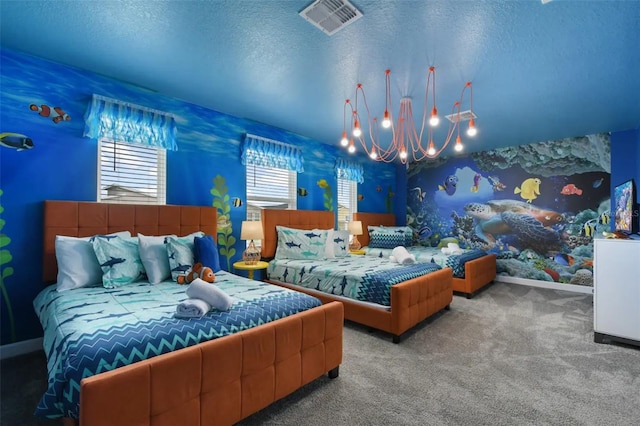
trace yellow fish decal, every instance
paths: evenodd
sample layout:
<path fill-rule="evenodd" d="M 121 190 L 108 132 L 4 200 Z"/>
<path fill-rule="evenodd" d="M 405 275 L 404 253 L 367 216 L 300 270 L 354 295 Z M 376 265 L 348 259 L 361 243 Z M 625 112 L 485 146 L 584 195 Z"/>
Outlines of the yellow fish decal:
<path fill-rule="evenodd" d="M 541 180 L 538 178 L 529 178 L 522 182 L 521 187 L 516 187 L 514 190 L 514 194 L 518 194 L 529 203 L 540 195 L 540 188 Z"/>

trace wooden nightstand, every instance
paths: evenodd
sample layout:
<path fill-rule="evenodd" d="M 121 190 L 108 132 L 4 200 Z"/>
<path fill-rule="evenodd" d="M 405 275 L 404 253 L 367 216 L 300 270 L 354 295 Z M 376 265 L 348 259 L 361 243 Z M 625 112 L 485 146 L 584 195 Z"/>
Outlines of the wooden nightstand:
<path fill-rule="evenodd" d="M 353 255 L 364 255 L 367 253 L 363 250 L 350 250 L 349 253 Z"/>
<path fill-rule="evenodd" d="M 258 261 L 254 264 L 247 264 L 243 261 L 238 261 L 233 264 L 233 269 L 244 270 L 248 270 L 248 279 L 254 279 L 254 270 L 262 270 L 268 268 L 268 262 Z"/>

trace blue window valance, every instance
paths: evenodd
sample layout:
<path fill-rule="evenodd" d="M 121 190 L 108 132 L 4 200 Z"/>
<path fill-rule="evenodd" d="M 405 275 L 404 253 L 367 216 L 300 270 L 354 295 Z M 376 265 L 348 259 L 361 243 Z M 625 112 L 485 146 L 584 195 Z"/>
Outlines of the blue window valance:
<path fill-rule="evenodd" d="M 358 183 L 364 183 L 364 172 L 363 168 L 361 164 L 339 158 L 337 158 L 335 165 L 336 175 L 338 179 L 345 179 L 350 181 L 354 181 Z"/>
<path fill-rule="evenodd" d="M 279 168 L 299 172 L 304 172 L 304 162 L 301 149 L 295 146 L 257 136 L 250 134 L 246 134 L 242 150 L 242 165 L 252 164 L 265 167 Z"/>
<path fill-rule="evenodd" d="M 175 120 L 173 115 L 144 107 L 97 95 L 93 95 L 92 100 L 85 114 L 85 130 L 83 135 L 94 139 L 105 138 L 118 142 L 123 142 L 171 150 L 177 150 Z"/>

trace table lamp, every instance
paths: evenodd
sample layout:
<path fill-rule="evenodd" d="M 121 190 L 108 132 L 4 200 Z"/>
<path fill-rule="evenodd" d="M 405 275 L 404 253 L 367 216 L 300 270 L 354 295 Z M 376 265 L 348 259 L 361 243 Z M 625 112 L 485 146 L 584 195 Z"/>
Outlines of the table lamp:
<path fill-rule="evenodd" d="M 349 233 L 353 235 L 353 238 L 348 248 L 352 251 L 360 250 L 361 245 L 357 238 L 357 235 L 363 235 L 362 226 L 362 221 L 348 221 L 348 227 Z"/>
<path fill-rule="evenodd" d="M 246 249 L 242 254 L 242 258 L 245 263 L 249 265 L 255 264 L 260 260 L 261 256 L 260 250 L 254 245 L 254 240 L 262 240 L 264 237 L 262 225 L 260 221 L 243 221 L 241 228 L 241 240 L 250 240 L 250 242 Z"/>

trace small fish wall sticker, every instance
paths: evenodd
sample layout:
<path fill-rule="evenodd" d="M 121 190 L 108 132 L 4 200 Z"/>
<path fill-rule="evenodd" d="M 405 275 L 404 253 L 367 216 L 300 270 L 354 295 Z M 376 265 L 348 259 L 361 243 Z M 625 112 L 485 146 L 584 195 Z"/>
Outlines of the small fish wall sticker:
<path fill-rule="evenodd" d="M 242 199 L 238 197 L 234 197 L 232 201 L 233 206 L 237 208 L 242 206 Z"/>
<path fill-rule="evenodd" d="M 219 252 L 221 256 L 226 257 L 227 263 L 227 270 L 231 271 L 231 259 L 236 253 L 234 246 L 236 242 L 236 238 L 232 235 L 233 231 L 230 216 L 231 207 L 229 201 L 228 188 L 226 185 L 226 179 L 218 174 L 213 180 L 214 186 L 210 192 L 214 197 L 212 206 L 218 208 L 218 227 L 217 232 L 218 236 L 217 241 L 220 248 Z"/>
<path fill-rule="evenodd" d="M 5 211 L 1 203 L 0 205 L 0 268 L 1 272 L 0 277 L 0 290 L 2 293 L 3 298 L 5 302 L 7 315 L 9 319 L 11 336 L 12 343 L 16 341 L 15 322 L 10 299 L 6 288 L 5 281 L 9 276 L 13 275 L 14 271 L 13 267 L 7 266 L 12 260 L 12 256 L 10 252 L 6 247 L 11 243 L 11 239 L 6 234 L 2 233 L 5 223 L 4 219 L 2 219 L 2 213 Z M 2 196 L 3 192 L 0 188 L 0 197 Z"/>
<path fill-rule="evenodd" d="M 4 133 L 0 133 L 0 145 L 1 145 L 7 148 L 15 149 L 18 151 L 28 150 L 33 148 L 34 146 L 33 140 L 26 135 L 17 133 L 6 132 Z"/>
<path fill-rule="evenodd" d="M 329 184 L 326 179 L 321 179 L 317 181 L 317 185 L 322 189 L 324 189 L 324 194 L 323 196 L 325 209 L 332 212 L 334 211 L 333 204 L 332 188 Z"/>
<path fill-rule="evenodd" d="M 58 106 L 53 107 L 43 104 L 39 106 L 31 103 L 29 107 L 31 111 L 38 112 L 39 116 L 50 118 L 56 124 L 57 124 L 63 121 L 70 121 L 71 117 Z"/>
<path fill-rule="evenodd" d="M 308 195 L 308 190 L 305 188 L 299 187 L 297 190 L 297 192 L 298 196 L 305 197 Z"/>

